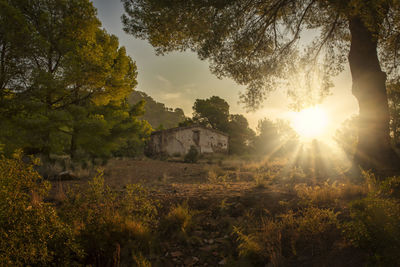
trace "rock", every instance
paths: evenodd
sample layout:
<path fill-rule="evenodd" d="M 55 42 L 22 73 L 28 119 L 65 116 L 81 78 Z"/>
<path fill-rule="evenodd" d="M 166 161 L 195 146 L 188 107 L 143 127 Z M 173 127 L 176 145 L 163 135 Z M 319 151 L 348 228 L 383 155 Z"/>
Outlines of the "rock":
<path fill-rule="evenodd" d="M 217 263 L 220 265 L 225 265 L 226 263 L 226 261 L 227 260 L 223 259 Z"/>

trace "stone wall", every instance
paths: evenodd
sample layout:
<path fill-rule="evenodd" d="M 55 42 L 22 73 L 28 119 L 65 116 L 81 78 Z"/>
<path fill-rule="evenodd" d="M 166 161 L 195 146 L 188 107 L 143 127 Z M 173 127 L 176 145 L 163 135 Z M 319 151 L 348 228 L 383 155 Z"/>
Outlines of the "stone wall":
<path fill-rule="evenodd" d="M 189 150 L 192 145 L 196 147 L 200 153 L 228 153 L 229 140 L 228 136 L 217 131 L 199 126 L 192 126 L 190 127 L 183 127 L 166 130 L 153 133 L 149 142 L 147 149 L 150 155 L 155 155 L 163 153 L 170 155 L 185 155 Z"/>

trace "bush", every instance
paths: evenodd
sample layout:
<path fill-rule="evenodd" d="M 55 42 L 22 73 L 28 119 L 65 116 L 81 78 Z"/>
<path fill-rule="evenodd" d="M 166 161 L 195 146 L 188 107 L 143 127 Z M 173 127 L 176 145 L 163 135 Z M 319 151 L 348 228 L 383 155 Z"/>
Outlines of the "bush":
<path fill-rule="evenodd" d="M 344 232 L 347 239 L 356 246 L 368 252 L 371 265 L 386 266 L 400 266 L 400 261 L 398 254 L 400 247 L 400 203 L 398 198 L 399 182 L 399 177 L 388 178 L 383 181 L 379 181 L 369 174 L 367 178 L 370 178 L 370 185 L 371 191 L 368 197 L 351 203 L 350 211 L 351 221 L 344 224 Z"/>
<path fill-rule="evenodd" d="M 103 174 L 101 172 L 90 181 L 87 187 L 83 187 L 67 193 L 67 198 L 61 207 L 63 218 L 74 226 L 79 242 L 81 243 L 86 254 L 85 264 L 92 264 L 98 266 L 110 266 L 122 262 L 130 266 L 135 264 L 136 261 L 144 255 L 141 254 L 148 254 L 150 249 L 152 240 L 151 235 L 150 226 L 155 223 L 155 218 L 157 214 L 157 202 L 153 201 L 148 192 L 141 185 L 128 185 L 123 193 L 117 193 L 104 184 Z"/>
<path fill-rule="evenodd" d="M 163 235 L 168 236 L 173 236 L 184 237 L 191 228 L 192 224 L 192 219 L 195 211 L 190 210 L 186 202 L 176 206 L 171 209 L 160 225 L 160 231 Z"/>
<path fill-rule="evenodd" d="M 191 163 L 195 163 L 197 162 L 199 157 L 199 153 L 196 147 L 192 145 L 189 150 L 187 154 L 186 154 L 184 158 L 184 162 Z"/>
<path fill-rule="evenodd" d="M 0 158 L 0 266 L 46 266 L 50 265 L 59 266 L 59 265 L 66 266 L 70 265 L 81 257 L 82 253 L 74 239 L 73 233 L 70 227 L 62 222 L 51 204 L 43 202 L 43 198 L 47 197 L 50 187 L 49 182 L 43 180 L 41 176 L 35 171 L 33 165 L 25 165 L 19 156 L 13 159 Z"/>
<path fill-rule="evenodd" d="M 301 261 L 301 259 L 311 258 L 320 255 L 326 254 L 340 235 L 339 228 L 339 224 L 337 218 L 338 214 L 329 209 L 322 209 L 311 207 L 294 212 L 290 211 L 280 215 L 273 219 L 268 218 L 262 221 L 262 223 L 256 226 L 245 226 L 248 230 L 246 235 L 243 230 L 235 227 L 235 232 L 237 236 L 239 256 L 249 258 L 253 264 L 257 266 L 264 265 L 269 262 L 274 266 L 287 265 L 291 261 Z"/>

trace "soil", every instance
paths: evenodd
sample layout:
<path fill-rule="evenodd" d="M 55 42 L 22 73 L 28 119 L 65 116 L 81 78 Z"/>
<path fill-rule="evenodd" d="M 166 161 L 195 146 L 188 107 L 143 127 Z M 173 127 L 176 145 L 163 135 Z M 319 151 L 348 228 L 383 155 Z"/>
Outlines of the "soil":
<path fill-rule="evenodd" d="M 167 213 L 171 208 L 181 203 L 187 203 L 194 215 L 191 231 L 184 236 L 172 236 L 159 245 L 163 255 L 152 255 L 150 260 L 154 266 L 253 266 L 248 262 L 232 262 L 232 258 L 238 258 L 234 251 L 237 250 L 237 236 L 233 233 L 235 225 L 244 225 L 254 218 L 257 218 L 279 214 L 284 206 L 298 201 L 296 194 L 278 185 L 271 180 L 267 180 L 260 183 L 256 182 L 254 168 L 247 167 L 240 163 L 209 164 L 205 162 L 193 164 L 189 163 L 152 160 L 148 159 L 142 160 L 112 159 L 104 168 L 104 175 L 105 183 L 116 190 L 124 190 L 126 184 L 139 183 L 145 186 L 151 193 L 152 197 L 160 201 L 162 208 L 161 212 Z M 315 257 L 311 259 L 304 259 L 301 265 L 306 266 L 320 266 L 329 261 L 329 266 L 353 266 L 361 263 L 363 256 L 356 251 L 348 251 L 348 248 L 339 248 L 332 250 L 331 259 Z M 75 184 L 86 184 L 88 179 L 83 179 L 76 181 L 65 181 L 53 182 L 52 197 L 55 201 L 62 190 L 67 186 Z M 268 166 L 275 174 L 283 170 L 283 165 L 279 166 Z M 345 256 L 341 258 L 334 256 L 338 253 Z"/>

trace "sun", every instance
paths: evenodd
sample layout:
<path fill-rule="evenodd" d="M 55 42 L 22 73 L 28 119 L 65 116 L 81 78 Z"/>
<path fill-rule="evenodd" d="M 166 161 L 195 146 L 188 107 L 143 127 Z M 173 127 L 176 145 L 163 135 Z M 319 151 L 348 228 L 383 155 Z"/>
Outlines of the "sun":
<path fill-rule="evenodd" d="M 301 138 L 306 139 L 316 139 L 320 138 L 324 134 L 326 127 L 328 123 L 328 118 L 324 110 L 321 107 L 316 106 L 304 109 L 298 112 L 293 113 L 292 122 L 292 126 L 296 132 L 300 135 Z"/>

